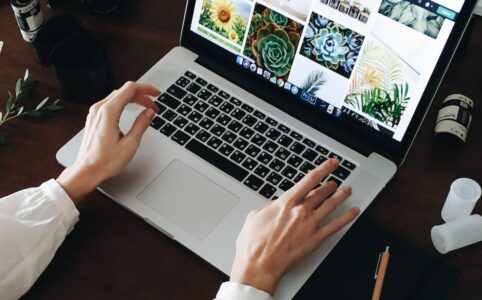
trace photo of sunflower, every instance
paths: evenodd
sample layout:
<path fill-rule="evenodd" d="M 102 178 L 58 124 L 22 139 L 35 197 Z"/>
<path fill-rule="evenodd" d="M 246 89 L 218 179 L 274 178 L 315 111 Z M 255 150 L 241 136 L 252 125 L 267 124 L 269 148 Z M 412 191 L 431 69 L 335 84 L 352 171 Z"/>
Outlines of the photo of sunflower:
<path fill-rule="evenodd" d="M 251 5 L 245 1 L 241 0 L 204 0 L 202 7 L 199 24 L 201 25 L 234 43 L 241 45 L 244 39 L 247 28 L 247 24 L 251 8 Z"/>

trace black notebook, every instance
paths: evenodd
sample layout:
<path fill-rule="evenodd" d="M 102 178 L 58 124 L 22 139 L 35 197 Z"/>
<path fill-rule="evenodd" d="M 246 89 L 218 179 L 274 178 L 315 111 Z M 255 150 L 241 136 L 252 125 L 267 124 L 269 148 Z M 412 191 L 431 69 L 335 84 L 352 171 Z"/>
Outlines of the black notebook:
<path fill-rule="evenodd" d="M 317 269 L 293 299 L 347 300 L 354 299 L 358 300 L 371 299 L 375 282 L 374 275 L 380 252 L 384 251 L 386 246 L 390 246 L 390 258 L 381 296 L 381 300 L 388 299 L 392 300 L 405 299 L 448 299 L 461 276 L 460 271 L 446 264 L 440 259 L 429 254 L 393 233 L 366 218 L 360 218 Z"/>

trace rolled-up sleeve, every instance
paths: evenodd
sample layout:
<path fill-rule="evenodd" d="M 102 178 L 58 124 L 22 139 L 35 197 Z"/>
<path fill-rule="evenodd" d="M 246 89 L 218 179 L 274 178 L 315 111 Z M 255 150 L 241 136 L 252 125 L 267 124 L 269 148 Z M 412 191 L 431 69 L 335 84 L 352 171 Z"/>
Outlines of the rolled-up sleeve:
<path fill-rule="evenodd" d="M 272 297 L 267 292 L 259 290 L 253 287 L 234 282 L 224 282 L 221 286 L 216 296 L 215 300 L 272 300 Z"/>
<path fill-rule="evenodd" d="M 71 231 L 78 220 L 79 213 L 70 198 L 58 182 L 52 179 L 44 183 L 39 187 L 26 189 L 0 199 L 0 299 L 18 299 L 30 288 L 50 262 L 67 234 Z"/>

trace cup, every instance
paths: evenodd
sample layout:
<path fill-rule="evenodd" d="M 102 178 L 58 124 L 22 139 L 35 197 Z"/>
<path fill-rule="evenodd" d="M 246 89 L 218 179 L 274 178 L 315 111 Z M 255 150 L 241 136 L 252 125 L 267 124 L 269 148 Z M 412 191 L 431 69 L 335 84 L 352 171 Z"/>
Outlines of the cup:
<path fill-rule="evenodd" d="M 39 61 L 43 66 L 50 67 L 50 60 L 49 60 L 51 52 L 55 46 L 71 35 L 83 29 L 78 22 L 72 17 L 68 15 L 58 15 L 49 19 L 37 34 L 32 43 Z"/>
<path fill-rule="evenodd" d="M 102 42 L 93 34 L 87 31 L 82 30 L 71 35 L 55 46 L 50 55 L 50 62 L 60 85 L 62 96 L 66 100 L 89 105 L 100 99 L 108 95 L 114 86 L 114 82 L 110 64 L 108 63 L 106 51 Z"/>

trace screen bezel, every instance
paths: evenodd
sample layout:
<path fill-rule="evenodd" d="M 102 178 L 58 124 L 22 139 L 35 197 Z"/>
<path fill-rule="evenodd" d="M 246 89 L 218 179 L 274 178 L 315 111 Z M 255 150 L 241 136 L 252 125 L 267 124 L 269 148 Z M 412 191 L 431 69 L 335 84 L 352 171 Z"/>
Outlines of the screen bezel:
<path fill-rule="evenodd" d="M 324 133 L 367 156 L 372 152 L 380 154 L 391 160 L 398 165 L 402 163 L 411 145 L 439 87 L 475 8 L 478 0 L 465 0 L 446 45 L 440 57 L 403 138 L 400 142 L 393 139 L 368 126 L 360 126 L 359 122 L 346 116 L 342 118 L 336 118 L 302 103 L 283 90 L 273 86 L 270 82 L 248 71 L 244 70 L 234 63 L 236 55 L 202 37 L 191 30 L 191 26 L 196 0 L 187 0 L 185 14 L 181 36 L 181 45 L 199 55 L 199 57 L 209 62 L 209 68 L 222 75 L 229 80 L 240 83 L 240 74 L 242 74 L 242 87 L 264 100 L 312 127 Z M 286 98 L 293 101 L 286 101 L 274 100 Z"/>

